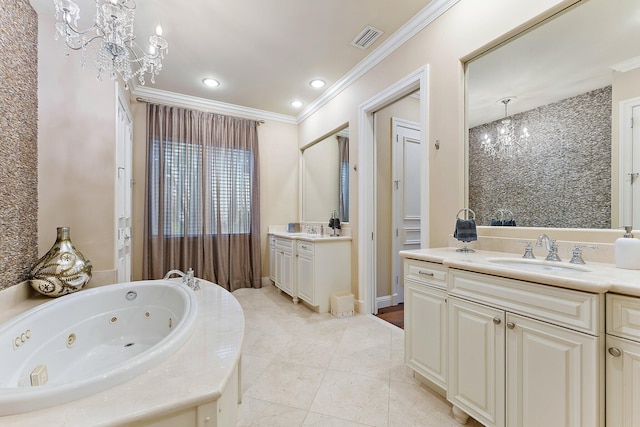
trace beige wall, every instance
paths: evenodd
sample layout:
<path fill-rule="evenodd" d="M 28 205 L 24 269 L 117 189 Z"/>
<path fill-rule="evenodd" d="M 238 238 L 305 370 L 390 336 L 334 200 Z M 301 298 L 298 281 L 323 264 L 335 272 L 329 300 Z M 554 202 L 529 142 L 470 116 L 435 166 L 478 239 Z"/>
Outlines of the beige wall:
<path fill-rule="evenodd" d="M 390 55 L 315 113 L 300 124 L 299 134 L 301 142 L 314 140 L 348 119 L 350 126 L 350 159 L 358 159 L 359 139 L 358 106 L 424 65 L 429 64 L 428 101 L 428 130 L 430 192 L 429 229 L 431 246 L 446 246 L 457 210 L 464 205 L 464 168 L 465 146 L 463 62 L 539 19 L 571 1 L 549 0 L 496 0 L 489 2 L 481 2 L 474 0 L 462 0 Z M 359 175 L 352 170 L 351 183 L 351 223 L 354 228 L 352 281 L 352 289 L 359 300 L 363 298 L 358 292 L 358 250 L 359 246 L 358 225 L 359 212 L 358 199 Z M 436 140 L 440 140 L 441 148 L 437 152 L 433 146 Z"/>
<path fill-rule="evenodd" d="M 397 118 L 419 123 L 419 99 L 408 96 L 376 112 L 376 181 L 376 231 L 377 237 L 376 254 L 376 297 L 384 297 L 392 294 L 392 248 L 392 237 L 393 233 L 392 220 L 392 134 L 391 118 Z"/>
<path fill-rule="evenodd" d="M 38 75 L 39 117 L 38 128 L 38 252 L 41 256 L 52 246 L 56 237 L 56 226 L 71 226 L 71 239 L 76 247 L 93 263 L 94 282 L 103 280 L 109 282 L 115 280 L 115 120 L 115 84 L 106 77 L 102 82 L 97 81 L 95 68 L 89 64 L 83 70 L 80 64 L 80 53 L 74 52 L 66 56 L 63 40 L 54 40 L 55 22 L 52 17 L 41 15 L 39 19 L 38 60 Z"/>

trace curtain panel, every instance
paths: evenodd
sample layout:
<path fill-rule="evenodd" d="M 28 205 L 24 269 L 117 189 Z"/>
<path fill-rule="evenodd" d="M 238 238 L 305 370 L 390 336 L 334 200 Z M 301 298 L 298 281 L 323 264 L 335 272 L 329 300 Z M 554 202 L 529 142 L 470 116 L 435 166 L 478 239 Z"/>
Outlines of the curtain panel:
<path fill-rule="evenodd" d="M 230 291 L 246 287 L 261 288 L 261 268 L 259 203 L 259 164 L 257 126 L 256 121 L 164 105 L 147 104 L 147 173 L 145 191 L 145 239 L 143 265 L 143 279 L 155 279 L 163 277 L 171 269 L 187 270 L 193 268 L 196 276 L 214 282 Z"/>
<path fill-rule="evenodd" d="M 339 197 L 339 217 L 344 223 L 349 221 L 349 163 L 349 137 L 339 136 L 337 138 L 339 146 L 339 187 L 338 191 Z"/>

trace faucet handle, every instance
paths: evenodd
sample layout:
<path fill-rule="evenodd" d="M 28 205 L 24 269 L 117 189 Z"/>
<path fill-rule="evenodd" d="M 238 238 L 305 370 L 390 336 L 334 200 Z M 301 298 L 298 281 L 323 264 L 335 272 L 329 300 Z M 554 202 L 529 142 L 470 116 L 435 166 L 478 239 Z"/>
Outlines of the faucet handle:
<path fill-rule="evenodd" d="M 535 259 L 535 256 L 532 251 L 532 242 L 530 241 L 526 241 L 520 240 L 515 243 L 525 245 L 525 252 L 522 258 L 529 259 Z"/>
<path fill-rule="evenodd" d="M 585 262 L 582 257 L 582 249 L 598 249 L 598 247 L 594 245 L 586 245 L 576 244 L 574 247 L 573 252 L 572 259 L 571 257 L 570 263 L 577 264 L 585 264 Z"/>

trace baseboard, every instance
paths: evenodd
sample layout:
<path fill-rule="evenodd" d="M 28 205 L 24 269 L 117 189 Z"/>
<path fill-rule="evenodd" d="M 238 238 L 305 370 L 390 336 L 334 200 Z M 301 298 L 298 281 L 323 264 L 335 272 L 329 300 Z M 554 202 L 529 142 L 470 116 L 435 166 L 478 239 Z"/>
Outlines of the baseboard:
<path fill-rule="evenodd" d="M 266 276 L 261 278 L 261 282 L 262 286 L 267 286 L 272 285 L 272 282 L 269 276 Z"/>
<path fill-rule="evenodd" d="M 390 306 L 394 305 L 393 300 L 394 302 L 394 297 L 397 297 L 397 293 L 393 295 L 389 295 L 376 298 L 376 308 L 375 312 L 377 313 L 377 311 L 381 308 L 389 307 Z"/>

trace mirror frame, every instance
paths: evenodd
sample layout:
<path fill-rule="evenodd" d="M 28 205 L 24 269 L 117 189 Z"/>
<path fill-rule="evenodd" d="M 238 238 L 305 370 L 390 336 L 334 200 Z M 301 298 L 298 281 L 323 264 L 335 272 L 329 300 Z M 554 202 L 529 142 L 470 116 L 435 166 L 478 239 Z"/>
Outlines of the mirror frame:
<path fill-rule="evenodd" d="M 317 223 L 317 220 L 307 220 L 304 216 L 304 186 L 305 188 L 304 179 L 305 162 L 304 159 L 304 151 L 332 136 L 337 134 L 350 127 L 349 121 L 339 126 L 308 143 L 299 147 L 298 153 L 299 157 L 299 196 L 298 213 L 299 221 L 303 223 Z M 341 221 L 342 224 L 349 224 L 349 221 Z M 349 204 L 351 207 L 351 195 L 350 193 Z M 351 167 L 350 165 L 349 174 L 351 177 Z M 349 179 L 349 185 L 351 188 L 351 179 Z M 328 224 L 329 216 L 327 216 L 326 220 Z M 350 144 L 349 152 L 351 153 L 351 146 Z"/>
<path fill-rule="evenodd" d="M 516 27 L 465 56 L 460 59 L 462 73 L 463 99 L 464 104 L 462 109 L 463 121 L 463 162 L 464 166 L 463 191 L 464 206 L 469 208 L 469 155 L 470 151 L 469 128 L 469 64 L 475 60 L 487 55 L 514 40 L 521 37 L 555 19 L 587 3 L 590 0 L 577 0 L 557 5 L 528 21 Z M 620 126 L 620 120 L 614 121 L 617 115 L 622 116 L 622 108 L 617 112 L 618 106 L 614 104 L 612 114 L 612 157 L 617 152 L 622 136 L 618 134 L 617 139 L 613 141 L 615 135 L 613 129 Z M 605 229 L 593 228 L 570 228 L 565 230 L 581 231 L 589 230 L 599 232 L 616 231 L 620 227 L 616 227 L 616 221 L 620 215 L 615 215 L 619 210 L 618 206 L 611 205 L 612 228 Z M 508 227 L 513 230 L 520 229 L 549 229 L 562 230 L 566 228 L 560 228 L 531 226 L 514 228 Z M 611 179 L 619 179 L 620 171 L 612 164 Z M 611 197 L 612 203 L 618 201 L 614 194 L 617 195 L 618 189 L 612 185 L 612 192 Z M 497 227 L 484 226 L 482 227 L 492 229 Z"/>

